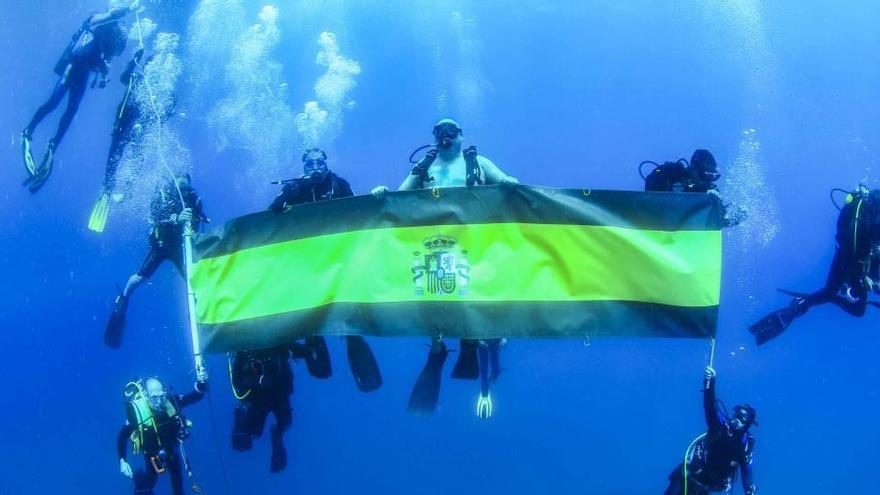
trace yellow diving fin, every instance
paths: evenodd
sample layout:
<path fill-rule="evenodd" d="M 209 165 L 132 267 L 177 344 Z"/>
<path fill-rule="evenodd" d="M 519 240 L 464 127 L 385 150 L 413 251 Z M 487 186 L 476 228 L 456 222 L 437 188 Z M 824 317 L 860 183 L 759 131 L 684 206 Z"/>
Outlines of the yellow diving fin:
<path fill-rule="evenodd" d="M 94 206 L 89 221 L 88 228 L 93 231 L 99 233 L 103 232 L 107 222 L 109 211 L 109 195 L 105 192 L 101 194 L 101 195 Z"/>

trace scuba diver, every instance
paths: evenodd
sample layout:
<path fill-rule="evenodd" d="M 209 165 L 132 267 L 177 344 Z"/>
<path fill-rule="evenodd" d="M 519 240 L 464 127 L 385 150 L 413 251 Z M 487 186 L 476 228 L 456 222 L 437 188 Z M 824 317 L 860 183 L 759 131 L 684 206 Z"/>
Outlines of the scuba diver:
<path fill-rule="evenodd" d="M 703 405 L 708 431 L 693 441 L 686 451 L 685 462 L 674 469 L 669 476 L 670 483 L 663 495 L 707 495 L 711 492 L 729 492 L 732 488 L 739 468 L 745 495 L 754 495 L 758 492 L 753 476 L 753 460 L 755 440 L 748 430 L 753 425 L 757 425 L 755 409 L 749 405 L 737 405 L 733 410 L 733 416 L 729 417 L 725 411 L 721 411 L 716 400 L 715 384 L 716 374 L 712 367 L 708 366 L 705 371 Z"/>
<path fill-rule="evenodd" d="M 188 475 L 192 477 L 190 466 L 182 443 L 188 438 L 191 424 L 182 413 L 182 409 L 201 400 L 208 389 L 207 382 L 197 382 L 194 387 L 194 391 L 184 395 L 172 394 L 156 377 L 129 383 L 125 390 L 127 419 L 117 436 L 117 450 L 120 473 L 134 480 L 134 494 L 152 494 L 159 476 L 168 472 L 173 494 L 184 495 L 183 480 L 184 468 Z M 144 469 L 134 472 L 126 459 L 126 449 L 130 439 L 134 453 L 144 455 Z"/>
<path fill-rule="evenodd" d="M 645 183 L 645 191 L 666 192 L 685 192 L 708 193 L 718 198 L 722 206 L 723 223 L 724 227 L 731 227 L 739 224 L 747 219 L 748 213 L 745 209 L 724 204 L 715 182 L 721 177 L 715 158 L 708 150 L 698 149 L 693 152 L 690 162 L 682 158 L 677 161 L 660 164 L 650 161 L 643 161 L 639 167 L 639 172 Z M 646 177 L 642 170 L 647 163 L 655 167 Z"/>
<path fill-rule="evenodd" d="M 757 345 L 762 345 L 783 333 L 795 319 L 805 314 L 811 307 L 832 302 L 845 312 L 857 317 L 865 316 L 868 304 L 880 308 L 880 302 L 868 300 L 870 291 L 880 294 L 880 189 L 871 190 L 861 184 L 856 190 L 848 194 L 837 220 L 836 249 L 824 287 L 811 294 L 799 293 L 783 290 L 779 291 L 792 297 L 790 304 L 785 308 L 773 312 L 751 326 L 749 330 L 755 336 Z"/>
<path fill-rule="evenodd" d="M 34 194 L 44 185 L 52 171 L 55 153 L 71 123 L 88 86 L 90 77 L 94 72 L 97 78 L 91 85 L 105 88 L 110 61 L 123 52 L 127 39 L 127 33 L 121 21 L 123 17 L 139 8 L 139 0 L 135 0 L 129 6 L 117 8 L 89 17 L 75 34 L 53 70 L 59 77 L 50 97 L 37 111 L 27 126 L 20 134 L 23 156 L 28 178 L 23 184 Z M 67 107 L 61 118 L 55 135 L 48 142 L 44 156 L 39 166 L 35 163 L 32 152 L 32 136 L 37 127 L 47 115 L 57 108 L 65 94 L 69 95 Z"/>
<path fill-rule="evenodd" d="M 182 238 L 185 227 L 197 231 L 202 222 L 210 222 L 203 210 L 201 199 L 191 184 L 191 180 L 189 174 L 181 173 L 164 185 L 158 187 L 151 202 L 149 222 L 150 223 L 149 240 L 150 249 L 140 269 L 134 274 L 130 276 L 125 286 L 115 300 L 113 310 L 105 331 L 104 342 L 111 348 L 119 348 L 122 342 L 128 299 L 137 287 L 145 280 L 152 276 L 164 260 L 172 261 L 182 277 L 186 277 L 183 257 Z"/>
<path fill-rule="evenodd" d="M 310 148 L 302 154 L 303 176 L 272 183 L 284 185 L 268 209 L 277 213 L 282 213 L 297 205 L 354 196 L 352 189 L 347 181 L 330 170 L 327 164 L 328 157 L 325 151 L 319 148 Z M 381 373 L 372 351 L 364 338 L 356 335 L 345 336 L 348 361 L 359 390 L 366 392 L 374 391 L 381 387 L 382 381 Z"/>
<path fill-rule="evenodd" d="M 109 212 L 110 201 L 119 202 L 124 196 L 121 191 L 115 191 L 117 170 L 127 146 L 139 138 L 144 131 L 142 122 L 146 112 L 136 100 L 136 95 L 146 93 L 144 70 L 157 56 L 178 49 L 178 35 L 169 33 L 159 33 L 154 42 L 154 53 L 143 61 L 144 49 L 139 49 L 129 63 L 120 78 L 120 82 L 126 87 L 122 100 L 117 107 L 105 169 L 102 192 L 91 213 L 88 228 L 96 232 L 103 232 Z M 163 105 L 161 113 L 154 102 L 150 106 L 150 117 L 154 111 L 159 112 L 158 119 L 163 123 L 174 113 L 173 94 L 170 105 Z"/>
<path fill-rule="evenodd" d="M 252 449 L 253 439 L 262 435 L 266 420 L 270 412 L 274 415 L 275 423 L 271 428 L 271 450 L 270 473 L 276 473 L 284 469 L 287 463 L 287 454 L 283 441 L 283 434 L 292 425 L 292 410 L 289 398 L 294 392 L 293 374 L 289 358 L 305 359 L 311 376 L 322 379 L 330 377 L 332 372 L 327 344 L 322 337 L 316 336 L 307 338 L 304 344 L 296 343 L 292 346 L 261 350 L 235 352 L 232 361 L 228 363 L 233 393 L 239 402 L 235 409 L 231 443 L 234 450 L 242 452 Z"/>
<path fill-rule="evenodd" d="M 496 184 L 509 185 L 520 184 L 517 179 L 504 173 L 489 159 L 478 154 L 475 145 L 463 150 L 462 128 L 456 121 L 447 118 L 437 122 L 433 128 L 434 144 L 424 146 L 413 152 L 409 162 L 416 164 L 397 190 L 409 190 Z M 433 338 L 426 363 L 415 384 L 411 394 L 408 409 L 412 413 L 426 415 L 432 414 L 439 399 L 442 371 L 449 351 L 440 336 Z M 477 352 L 469 352 L 469 348 L 475 351 L 480 344 L 474 340 L 462 339 L 456 367 L 459 378 L 476 378 L 481 368 L 477 360 Z M 378 186 L 370 192 L 378 199 L 384 198 L 388 191 L 387 186 Z M 429 149 L 421 160 L 413 162 L 414 155 L 425 148 Z M 488 387 L 484 402 L 482 393 L 480 403 L 489 404 Z"/>

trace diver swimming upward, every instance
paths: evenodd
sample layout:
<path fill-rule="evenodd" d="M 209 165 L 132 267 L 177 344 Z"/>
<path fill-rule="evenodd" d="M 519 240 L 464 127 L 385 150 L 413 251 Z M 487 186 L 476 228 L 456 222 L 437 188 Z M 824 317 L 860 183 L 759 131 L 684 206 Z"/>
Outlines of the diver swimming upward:
<path fill-rule="evenodd" d="M 96 79 L 91 85 L 105 88 L 111 60 L 122 53 L 126 45 L 127 31 L 122 22 L 123 17 L 139 8 L 139 0 L 135 0 L 129 6 L 113 9 L 107 12 L 93 15 L 87 19 L 73 37 L 54 69 L 55 73 L 59 76 L 50 98 L 38 109 L 29 123 L 20 134 L 23 158 L 28 177 L 23 184 L 32 193 L 36 193 L 47 181 L 52 171 L 56 151 L 76 114 L 89 82 L 90 75 L 96 74 Z M 32 137 L 35 130 L 47 115 L 56 109 L 65 95 L 69 96 L 67 107 L 60 119 L 56 133 L 48 142 L 42 161 L 37 166 L 32 153 Z"/>

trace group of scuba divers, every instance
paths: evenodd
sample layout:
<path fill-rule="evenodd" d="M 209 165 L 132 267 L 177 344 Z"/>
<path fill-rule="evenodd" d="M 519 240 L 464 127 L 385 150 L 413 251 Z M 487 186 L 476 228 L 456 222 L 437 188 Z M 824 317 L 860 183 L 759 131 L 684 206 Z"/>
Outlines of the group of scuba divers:
<path fill-rule="evenodd" d="M 847 192 L 837 223 L 836 250 L 825 286 L 813 293 L 782 292 L 792 297 L 791 303 L 749 327 L 759 346 L 780 335 L 793 321 L 818 304 L 832 303 L 854 316 L 863 316 L 869 305 L 880 307 L 869 295 L 880 292 L 880 190 L 859 186 L 855 191 Z M 99 76 L 98 85 L 105 87 L 110 61 L 123 52 L 126 36 L 122 18 L 140 8 L 137 1 L 128 6 L 91 16 L 78 31 L 55 70 L 59 77 L 51 96 L 21 133 L 23 157 L 28 176 L 24 186 L 36 193 L 48 179 L 58 147 L 75 114 L 92 75 Z M 285 347 L 234 352 L 228 363 L 233 392 L 237 399 L 231 443 L 234 450 L 247 452 L 262 434 L 270 412 L 276 420 L 271 429 L 271 473 L 285 469 L 287 458 L 282 436 L 292 423 L 293 374 L 290 359 L 304 360 L 310 375 L 323 380 L 333 374 L 327 344 L 322 336 L 314 335 Z M 207 382 L 199 381 L 188 395 L 175 394 L 155 377 L 131 382 L 125 388 L 127 419 L 117 438 L 120 472 L 134 480 L 136 494 L 151 494 L 160 475 L 168 473 L 174 494 L 183 494 L 183 472 L 192 475 L 183 445 L 190 428 L 182 409 L 202 399 L 208 390 Z M 739 471 L 745 494 L 753 495 L 758 491 L 752 475 L 754 440 L 749 427 L 757 424 L 755 408 L 743 403 L 728 412 L 715 397 L 716 372 L 710 365 L 705 371 L 703 404 L 708 431 L 689 445 L 684 462 L 671 472 L 665 495 L 704 495 L 731 489 Z M 187 174 L 179 174 L 156 190 L 150 206 L 149 251 L 140 269 L 129 278 L 115 301 L 103 340 L 113 349 L 121 346 L 127 306 L 133 291 L 165 261 L 173 262 L 181 276 L 186 276 L 181 241 L 185 229 L 195 229 L 209 221 L 200 198 Z M 397 190 L 487 185 L 515 186 L 520 183 L 471 146 L 464 149 L 461 125 L 450 119 L 442 119 L 433 128 L 434 143 L 416 150 L 411 156 L 412 170 Z M 747 211 L 723 202 L 716 184 L 721 175 L 711 152 L 699 149 L 688 159 L 662 163 L 644 162 L 639 167 L 647 191 L 701 193 L 713 195 L 722 207 L 724 227 L 735 226 L 746 219 Z M 302 154 L 302 177 L 276 182 L 283 187 L 268 209 L 278 215 L 297 205 L 354 196 L 348 181 L 329 170 L 326 151 L 313 147 Z M 105 174 L 104 187 L 90 221 L 90 229 L 102 231 L 109 203 L 123 194 L 115 190 L 115 171 L 126 145 L 134 140 L 140 115 L 130 100 L 132 88 L 140 83 L 144 49 L 138 50 L 121 77 L 127 90 L 116 116 Z M 490 389 L 501 373 L 500 356 L 504 339 L 461 340 L 452 377 L 480 381 L 477 415 L 485 420 L 494 414 Z M 438 403 L 444 366 L 450 351 L 440 337 L 432 341 L 425 364 L 412 390 L 407 409 L 416 414 L 432 414 Z M 367 392 L 380 388 L 383 379 L 370 347 L 361 336 L 347 336 L 346 345 L 349 364 L 359 390 Z M 31 139 L 38 124 L 59 105 L 66 94 L 69 103 L 39 165 L 32 158 Z M 129 441 L 144 460 L 144 468 L 134 472 L 126 459 Z M 380 201 L 390 189 L 379 185 L 370 192 Z M 413 158 L 423 149 L 429 149 L 420 160 Z M 644 165 L 653 165 L 653 170 L 644 175 Z"/>

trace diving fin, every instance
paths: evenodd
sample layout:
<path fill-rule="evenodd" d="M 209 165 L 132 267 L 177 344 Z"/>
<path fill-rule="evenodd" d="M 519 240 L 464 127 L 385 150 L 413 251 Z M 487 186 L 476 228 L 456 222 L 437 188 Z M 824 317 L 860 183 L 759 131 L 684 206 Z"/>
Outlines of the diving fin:
<path fill-rule="evenodd" d="M 477 408 L 477 414 L 478 418 L 483 419 L 490 419 L 493 414 L 493 404 L 491 394 L 487 392 L 483 395 L 482 391 L 478 399 Z"/>
<path fill-rule="evenodd" d="M 23 159 L 28 175 L 32 177 L 37 174 L 36 167 L 33 157 L 31 147 L 31 139 L 30 132 L 26 129 L 21 132 L 20 137 L 22 149 Z"/>
<path fill-rule="evenodd" d="M 104 341 L 107 346 L 113 349 L 118 349 L 121 345 L 124 331 L 128 298 L 121 291 L 114 303 L 114 307 L 111 315 L 106 327 L 104 337 Z"/>
<path fill-rule="evenodd" d="M 328 348 L 324 337 L 319 335 L 307 337 L 305 342 L 308 352 L 306 359 L 306 363 L 309 374 L 314 378 L 325 379 L 332 376 L 332 367 Z"/>
<path fill-rule="evenodd" d="M 23 184 L 33 194 L 37 192 L 45 183 L 51 174 L 53 169 L 54 159 L 54 153 L 55 145 L 53 141 L 50 141 L 48 145 L 42 162 L 40 166 Z"/>
<path fill-rule="evenodd" d="M 479 378 L 480 368 L 478 358 L 478 351 L 479 341 L 470 339 L 460 339 L 460 347 L 456 363 L 451 374 L 452 378 L 461 379 L 467 379 L 474 380 Z"/>
<path fill-rule="evenodd" d="M 781 335 L 795 319 L 805 313 L 808 308 L 804 306 L 806 299 L 802 297 L 796 297 L 789 306 L 783 309 L 775 311 L 751 326 L 749 330 L 756 339 L 756 344 L 760 346 Z"/>
<path fill-rule="evenodd" d="M 427 361 L 412 390 L 408 406 L 408 412 L 420 415 L 429 415 L 433 413 L 438 402 L 441 385 L 442 371 L 449 352 L 442 341 L 437 341 L 430 350 Z"/>
<path fill-rule="evenodd" d="M 91 230 L 98 233 L 102 233 L 106 225 L 109 211 L 109 194 L 103 191 L 98 200 L 94 206 L 89 220 L 88 227 Z"/>
<path fill-rule="evenodd" d="M 374 391 L 380 388 L 382 384 L 382 376 L 376 360 L 369 346 L 362 336 L 346 336 L 347 354 L 350 369 L 359 390 L 363 392 L 369 392 Z"/>

